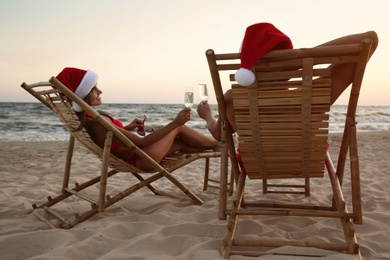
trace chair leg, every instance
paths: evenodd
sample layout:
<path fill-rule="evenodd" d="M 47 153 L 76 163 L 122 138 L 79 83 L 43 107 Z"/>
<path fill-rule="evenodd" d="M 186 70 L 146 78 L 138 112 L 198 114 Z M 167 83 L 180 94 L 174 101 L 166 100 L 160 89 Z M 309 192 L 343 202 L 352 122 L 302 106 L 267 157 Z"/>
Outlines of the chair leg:
<path fill-rule="evenodd" d="M 352 117 L 348 119 L 350 127 L 349 133 L 350 133 L 349 143 L 350 161 L 351 182 L 352 198 L 352 211 L 354 216 L 353 220 L 355 224 L 363 224 L 362 213 L 361 198 L 360 177 L 360 173 L 359 158 L 357 140 L 357 132 L 355 120 L 354 121 Z"/>
<path fill-rule="evenodd" d="M 227 233 L 226 231 L 225 237 L 223 241 L 223 255 L 226 260 L 230 257 L 230 253 L 232 249 L 233 243 L 234 238 L 237 227 L 238 221 L 238 214 L 235 213 L 241 208 L 241 205 L 243 201 L 243 196 L 245 184 L 245 178 L 246 178 L 244 174 L 240 174 L 238 178 L 237 189 L 234 201 L 233 202 L 233 209 L 231 209 L 229 216 L 227 228 Z"/>
<path fill-rule="evenodd" d="M 204 182 L 203 191 L 206 191 L 208 187 L 209 173 L 209 166 L 210 160 L 211 159 L 207 158 L 205 160 L 205 169 Z"/>
<path fill-rule="evenodd" d="M 70 173 L 71 165 L 73 154 L 75 140 L 74 136 L 70 135 L 69 139 L 67 152 L 66 157 L 65 168 L 64 172 L 63 181 L 62 191 L 66 190 L 65 189 L 66 187 L 67 189 L 69 185 Z"/>
<path fill-rule="evenodd" d="M 231 172 L 229 188 L 229 196 L 232 196 L 234 191 L 235 184 L 237 183 L 239 174 L 239 169 L 238 165 L 237 158 L 236 150 L 234 145 L 233 134 L 231 127 L 229 126 L 227 130 L 226 129 L 227 135 L 227 139 L 228 147 L 229 151 L 228 151 L 230 159 L 231 165 Z"/>
<path fill-rule="evenodd" d="M 263 194 L 267 194 L 268 192 L 268 184 L 267 179 L 262 179 Z"/>
<path fill-rule="evenodd" d="M 228 183 L 229 187 L 228 194 L 230 196 L 232 196 L 234 192 L 235 178 L 236 175 L 233 166 L 232 167 L 230 171 L 230 179 Z"/>
<path fill-rule="evenodd" d="M 228 149 L 227 144 L 225 139 L 221 140 L 222 145 L 221 152 L 220 174 L 220 179 L 219 200 L 219 219 L 221 220 L 225 220 L 226 218 L 227 200 L 228 192 L 227 194 L 228 176 Z M 227 135 L 222 134 L 222 138 L 223 137 Z M 221 130 L 226 132 L 226 129 Z"/>
<path fill-rule="evenodd" d="M 113 132 L 109 131 L 106 135 L 106 139 L 105 141 L 103 153 L 103 157 L 101 169 L 101 176 L 99 192 L 98 207 L 98 211 L 102 213 L 105 209 L 105 200 L 106 194 L 107 180 L 108 168 L 109 162 L 108 164 L 109 159 L 112 140 L 113 134 Z"/>
<path fill-rule="evenodd" d="M 304 189 L 305 191 L 305 195 L 306 197 L 310 196 L 310 178 L 306 177 L 308 178 L 305 178 L 305 185 Z"/>

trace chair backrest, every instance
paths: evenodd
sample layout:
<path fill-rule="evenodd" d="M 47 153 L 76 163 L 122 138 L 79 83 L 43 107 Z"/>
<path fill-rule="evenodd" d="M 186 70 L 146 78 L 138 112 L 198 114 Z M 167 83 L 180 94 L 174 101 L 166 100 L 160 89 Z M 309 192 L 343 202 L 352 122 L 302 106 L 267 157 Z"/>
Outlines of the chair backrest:
<path fill-rule="evenodd" d="M 240 53 L 216 54 L 211 49 L 206 52 L 219 106 L 219 112 L 222 119 L 227 118 L 224 106 L 221 77 L 225 70 L 233 91 L 233 102 L 240 152 L 248 177 L 254 179 L 291 178 L 301 178 L 322 177 L 324 173 L 328 134 L 331 87 L 331 64 L 352 63 L 357 63 L 356 75 L 353 82 L 351 99 L 349 104 L 348 113 L 354 116 L 356 109 L 358 96 L 365 66 L 368 56 L 368 49 L 363 47 L 363 43 L 338 46 L 274 51 L 267 53 L 252 69 L 256 79 L 252 86 L 246 87 L 237 84 L 232 73 L 240 68 Z"/>
<path fill-rule="evenodd" d="M 107 124 L 106 120 L 102 119 L 100 114 L 69 90 L 60 82 L 56 78 L 52 77 L 48 82 L 40 82 L 33 85 L 28 85 L 23 83 L 22 87 L 39 100 L 56 114 L 65 127 L 69 132 L 71 136 L 81 143 L 85 147 L 94 154 L 101 160 L 103 159 L 103 148 L 102 148 L 95 144 L 87 130 L 82 126 L 79 118 L 71 106 L 71 100 L 76 102 L 88 113 L 93 117 L 101 120 L 99 122 L 104 123 L 108 131 L 114 131 L 118 137 L 124 136 L 111 125 Z M 119 158 L 111 154 L 109 157 L 109 166 L 120 171 L 128 172 L 132 171 L 136 172 L 140 172 L 140 170 L 132 165 L 131 165 Z M 135 145 L 131 143 L 128 139 L 124 137 L 129 148 L 137 149 Z"/>

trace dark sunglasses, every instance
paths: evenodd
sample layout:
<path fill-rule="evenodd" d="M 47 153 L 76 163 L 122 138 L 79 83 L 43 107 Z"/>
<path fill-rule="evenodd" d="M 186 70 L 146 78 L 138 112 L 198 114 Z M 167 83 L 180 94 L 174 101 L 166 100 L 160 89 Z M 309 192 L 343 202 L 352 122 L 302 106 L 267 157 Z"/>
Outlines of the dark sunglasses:
<path fill-rule="evenodd" d="M 146 115 L 144 115 L 144 119 L 141 124 L 142 125 L 138 127 L 137 132 L 140 136 L 144 136 L 146 135 L 145 128 Z"/>

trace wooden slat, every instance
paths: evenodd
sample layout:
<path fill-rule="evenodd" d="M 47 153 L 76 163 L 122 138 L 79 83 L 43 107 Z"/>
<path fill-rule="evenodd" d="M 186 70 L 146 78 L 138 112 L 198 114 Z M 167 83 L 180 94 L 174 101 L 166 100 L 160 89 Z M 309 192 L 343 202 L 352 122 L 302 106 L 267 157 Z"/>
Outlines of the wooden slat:
<path fill-rule="evenodd" d="M 264 114 L 266 115 L 261 115 L 261 119 L 260 117 L 261 122 L 278 122 L 286 120 L 287 121 L 296 122 L 301 120 L 301 119 L 300 115 L 296 114 L 279 114 L 275 115 L 269 114 Z M 324 113 L 319 113 L 321 114 L 313 114 L 312 116 L 312 120 L 313 122 L 318 121 L 325 121 L 329 119 L 329 115 Z M 251 119 L 249 115 L 241 114 L 237 114 L 236 117 L 237 122 L 247 122 Z"/>

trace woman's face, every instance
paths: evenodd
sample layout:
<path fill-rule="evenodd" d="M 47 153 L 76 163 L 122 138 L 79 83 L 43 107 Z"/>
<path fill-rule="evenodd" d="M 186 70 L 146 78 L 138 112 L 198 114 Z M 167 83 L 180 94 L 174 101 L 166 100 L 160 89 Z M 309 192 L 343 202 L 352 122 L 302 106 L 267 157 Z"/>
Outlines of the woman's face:
<path fill-rule="evenodd" d="M 102 94 L 102 91 L 97 87 L 97 83 L 91 90 L 87 97 L 87 103 L 91 106 L 98 106 L 102 104 L 102 100 L 101 99 L 100 94 Z"/>

